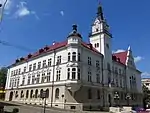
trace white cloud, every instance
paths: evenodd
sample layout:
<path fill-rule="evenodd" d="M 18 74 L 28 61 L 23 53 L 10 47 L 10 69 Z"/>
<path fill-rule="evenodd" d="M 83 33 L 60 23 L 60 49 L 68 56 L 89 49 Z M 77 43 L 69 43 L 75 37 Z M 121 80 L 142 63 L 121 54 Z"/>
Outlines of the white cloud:
<path fill-rule="evenodd" d="M 137 63 L 144 59 L 144 58 L 140 56 L 136 56 L 135 58 L 134 56 L 134 62 Z"/>
<path fill-rule="evenodd" d="M 142 78 L 150 78 L 150 73 L 146 72 L 144 72 L 141 74 Z"/>
<path fill-rule="evenodd" d="M 121 49 L 119 49 L 115 51 L 112 51 L 112 53 L 116 53 L 125 52 L 125 50 Z"/>
<path fill-rule="evenodd" d="M 64 11 L 60 11 L 61 16 L 64 16 Z"/>
<path fill-rule="evenodd" d="M 36 13 L 35 11 L 28 10 L 30 9 L 26 6 L 28 4 L 25 2 L 20 2 L 18 6 L 17 4 L 17 8 L 18 8 L 16 12 L 15 13 L 15 17 L 18 18 L 26 16 L 32 15 L 36 16 L 34 17 L 39 20 L 39 18 Z"/>

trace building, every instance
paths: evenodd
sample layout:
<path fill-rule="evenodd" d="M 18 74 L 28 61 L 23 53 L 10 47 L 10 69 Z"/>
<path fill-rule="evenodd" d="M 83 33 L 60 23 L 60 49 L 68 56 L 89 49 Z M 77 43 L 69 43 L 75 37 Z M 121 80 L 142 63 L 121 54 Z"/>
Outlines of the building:
<path fill-rule="evenodd" d="M 142 85 L 145 85 L 150 91 L 150 78 L 142 78 Z"/>
<path fill-rule="evenodd" d="M 77 30 L 77 26 L 73 24 L 73 29 L 64 42 L 54 43 L 50 46 L 47 46 L 34 53 L 16 60 L 17 61 L 13 65 L 9 66 L 6 85 L 6 94 L 5 101 L 16 101 L 21 103 L 32 104 L 43 104 L 43 100 L 39 97 L 45 89 L 46 92 L 46 102 L 47 106 L 56 107 L 64 109 L 71 109 L 84 110 L 99 109 L 103 107 L 113 106 L 117 104 L 124 105 L 130 104 L 131 105 L 142 105 L 142 100 L 141 73 L 138 69 L 137 71 L 134 61 L 131 48 L 129 47 L 127 51 L 119 53 L 112 54 L 112 45 L 111 41 L 112 35 L 109 31 L 109 26 L 105 20 L 102 9 L 100 4 L 98 8 L 97 16 L 92 26 L 91 32 L 89 36 L 90 44 L 83 42 L 81 34 Z M 128 102 L 127 94 L 130 97 Z"/>

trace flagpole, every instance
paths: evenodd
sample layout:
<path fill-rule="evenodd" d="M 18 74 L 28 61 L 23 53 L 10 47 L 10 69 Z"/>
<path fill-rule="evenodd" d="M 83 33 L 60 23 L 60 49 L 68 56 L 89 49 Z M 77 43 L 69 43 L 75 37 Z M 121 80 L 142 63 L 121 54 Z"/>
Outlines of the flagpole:
<path fill-rule="evenodd" d="M 8 0 L 5 0 L 4 4 L 0 4 L 0 8 L 2 8 L 2 12 L 0 20 L 0 25 L 1 23 L 3 18 L 3 14 L 6 4 Z"/>

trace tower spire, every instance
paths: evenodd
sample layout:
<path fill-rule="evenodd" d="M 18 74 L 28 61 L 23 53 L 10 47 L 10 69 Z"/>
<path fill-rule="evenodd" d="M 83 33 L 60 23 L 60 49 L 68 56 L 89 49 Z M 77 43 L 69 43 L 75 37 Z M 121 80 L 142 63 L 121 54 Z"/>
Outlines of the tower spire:
<path fill-rule="evenodd" d="M 102 6 L 99 0 L 99 4 L 97 10 L 97 17 L 101 19 L 102 20 L 104 20 L 103 11 Z"/>

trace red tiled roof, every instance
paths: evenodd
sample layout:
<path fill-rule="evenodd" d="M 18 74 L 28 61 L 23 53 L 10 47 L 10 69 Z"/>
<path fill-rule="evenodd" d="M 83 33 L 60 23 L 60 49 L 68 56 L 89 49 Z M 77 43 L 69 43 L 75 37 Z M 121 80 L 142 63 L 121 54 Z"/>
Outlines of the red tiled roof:
<path fill-rule="evenodd" d="M 112 55 L 115 56 L 117 58 L 119 58 L 121 63 L 125 65 L 126 64 L 127 54 L 128 52 L 126 50 L 125 52 L 115 53 Z"/>
<path fill-rule="evenodd" d="M 56 43 L 54 45 L 43 47 L 45 48 L 38 49 L 40 50 L 32 54 L 27 55 L 29 56 L 23 57 L 21 58 L 16 60 L 16 63 L 29 60 L 31 58 L 33 58 L 40 55 L 44 53 L 50 52 L 50 51 L 58 49 L 67 45 L 67 41 L 62 42 Z M 90 44 L 88 44 L 84 42 L 80 43 L 85 47 L 95 52 L 101 54 Z"/>

